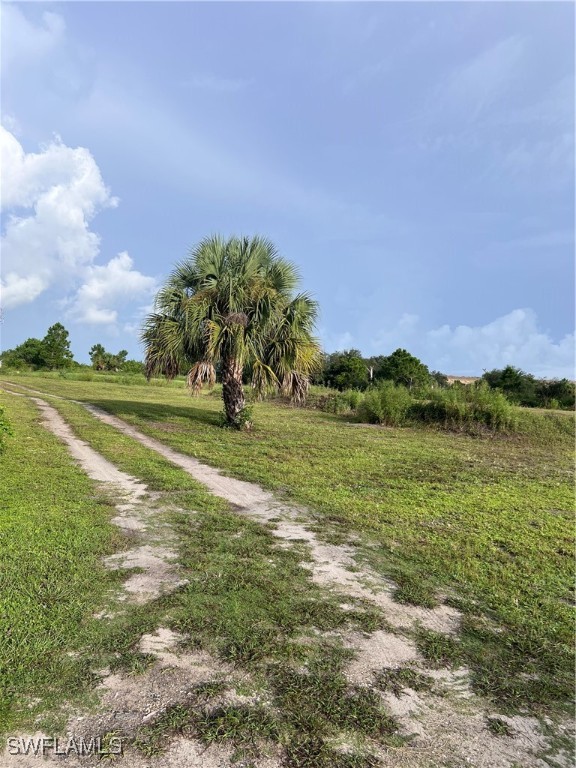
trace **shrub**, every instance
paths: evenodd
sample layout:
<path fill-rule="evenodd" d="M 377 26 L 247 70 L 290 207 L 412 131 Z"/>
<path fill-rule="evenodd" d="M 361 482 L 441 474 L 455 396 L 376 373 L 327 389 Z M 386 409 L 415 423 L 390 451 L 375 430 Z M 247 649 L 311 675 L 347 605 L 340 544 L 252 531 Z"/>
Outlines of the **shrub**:
<path fill-rule="evenodd" d="M 306 407 L 319 409 L 325 412 L 339 415 L 353 411 L 357 409 L 363 397 L 363 393 L 357 390 L 351 389 L 341 392 L 327 388 L 313 387 L 307 398 L 306 403 Z"/>
<path fill-rule="evenodd" d="M 448 429 L 467 430 L 482 427 L 495 431 L 503 431 L 513 428 L 515 420 L 513 407 L 501 391 L 491 389 L 483 382 L 478 386 L 430 390 L 428 401 L 415 404 L 412 410 L 414 416 L 420 420 L 430 423 L 439 423 Z"/>
<path fill-rule="evenodd" d="M 343 392 L 342 395 L 345 399 L 347 401 L 348 405 L 351 410 L 356 410 L 359 406 L 363 399 L 363 393 L 358 390 L 351 389 Z"/>
<path fill-rule="evenodd" d="M 381 381 L 377 387 L 366 392 L 363 399 L 358 408 L 358 413 L 360 420 L 368 423 L 385 424 L 391 426 L 399 426 L 405 423 L 413 401 L 411 396 L 407 389 L 390 381 Z"/>
<path fill-rule="evenodd" d="M 320 399 L 319 406 L 322 411 L 335 414 L 341 414 L 350 410 L 350 405 L 344 394 L 339 392 L 337 393 L 331 393 Z"/>

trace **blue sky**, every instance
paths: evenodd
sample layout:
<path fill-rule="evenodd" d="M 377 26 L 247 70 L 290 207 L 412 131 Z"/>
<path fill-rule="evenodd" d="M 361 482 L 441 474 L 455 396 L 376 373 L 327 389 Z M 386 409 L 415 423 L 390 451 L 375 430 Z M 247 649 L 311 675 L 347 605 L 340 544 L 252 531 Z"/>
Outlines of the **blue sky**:
<path fill-rule="evenodd" d="M 211 233 L 266 235 L 300 268 L 304 285 L 320 302 L 319 335 L 327 351 L 355 347 L 367 355 L 386 354 L 403 345 L 435 370 L 470 375 L 511 363 L 542 376 L 574 376 L 574 6 L 570 3 L 78 3 L 2 3 L 2 210 L 3 348 L 9 348 L 60 320 L 69 329 L 76 358 L 84 362 L 93 342 L 140 358 L 139 325 L 162 279 L 199 239 Z"/>

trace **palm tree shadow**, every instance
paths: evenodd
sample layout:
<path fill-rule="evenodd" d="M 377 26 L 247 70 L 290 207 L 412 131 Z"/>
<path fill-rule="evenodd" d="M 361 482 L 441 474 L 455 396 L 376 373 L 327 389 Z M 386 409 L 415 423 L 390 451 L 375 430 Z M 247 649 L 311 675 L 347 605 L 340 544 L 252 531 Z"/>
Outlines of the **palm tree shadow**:
<path fill-rule="evenodd" d="M 193 405 L 187 406 L 175 406 L 167 404 L 151 403 L 140 403 L 132 401 L 106 399 L 108 400 L 90 400 L 91 404 L 120 418 L 124 416 L 134 416 L 149 421 L 162 421 L 172 417 L 183 418 L 213 426 L 218 426 L 220 422 L 220 416 L 218 412 L 211 412 Z"/>

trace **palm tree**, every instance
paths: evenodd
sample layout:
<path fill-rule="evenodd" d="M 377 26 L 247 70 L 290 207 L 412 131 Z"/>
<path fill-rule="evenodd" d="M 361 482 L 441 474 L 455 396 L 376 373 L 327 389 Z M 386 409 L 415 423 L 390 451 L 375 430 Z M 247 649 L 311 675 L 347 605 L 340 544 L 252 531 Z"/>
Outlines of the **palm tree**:
<path fill-rule="evenodd" d="M 203 240 L 191 251 L 188 258 L 178 264 L 157 296 L 155 311 L 146 318 L 142 336 L 146 349 L 146 372 L 148 377 L 157 374 L 173 377 L 182 369 L 189 366 L 188 383 L 194 393 L 198 393 L 204 383 L 214 384 L 216 366 L 220 365 L 226 421 L 240 428 L 245 420 L 244 370 L 250 370 L 252 385 L 260 395 L 271 389 L 280 390 L 297 401 L 304 400 L 308 387 L 309 377 L 320 362 L 320 347 L 313 334 L 318 304 L 305 293 L 294 294 L 299 278 L 296 266 L 279 256 L 271 241 L 258 237 L 225 239 L 215 236 Z"/>

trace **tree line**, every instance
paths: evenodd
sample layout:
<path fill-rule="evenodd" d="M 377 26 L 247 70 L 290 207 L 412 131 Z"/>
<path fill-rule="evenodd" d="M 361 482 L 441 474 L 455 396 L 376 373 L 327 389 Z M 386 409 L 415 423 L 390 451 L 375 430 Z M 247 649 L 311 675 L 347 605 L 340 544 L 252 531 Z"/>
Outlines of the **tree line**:
<path fill-rule="evenodd" d="M 3 367 L 18 370 L 42 370 L 46 371 L 63 370 L 85 367 L 74 359 L 70 346 L 69 331 L 59 322 L 50 327 L 43 339 L 29 338 L 17 347 L 4 351 L 0 356 Z M 144 369 L 143 362 L 127 359 L 128 353 L 125 349 L 115 353 L 108 352 L 102 344 L 94 344 L 89 352 L 91 366 L 94 370 L 111 372 L 142 373 Z"/>
<path fill-rule="evenodd" d="M 352 390 L 365 391 L 383 381 L 390 381 L 416 392 L 432 387 L 464 386 L 457 383 L 450 385 L 446 375 L 437 371 L 430 371 L 424 363 L 404 349 L 399 348 L 389 355 L 364 357 L 358 349 L 352 349 L 322 354 L 317 370 L 311 373 L 311 383 L 341 391 Z M 568 379 L 540 379 L 509 364 L 504 368 L 485 372 L 481 378 L 491 389 L 502 392 L 513 404 L 530 407 L 570 409 L 575 407 L 576 384 Z M 5 368 L 25 370 L 63 370 L 84 367 L 74 360 L 70 346 L 69 333 L 60 322 L 50 327 L 43 339 L 29 338 L 18 346 L 1 354 L 0 359 Z M 106 350 L 102 344 L 96 343 L 89 350 L 90 366 L 93 370 L 105 372 L 144 373 L 144 363 L 128 359 L 128 353 L 125 349 L 114 353 Z M 243 371 L 243 383 L 250 384 L 253 373 L 250 363 Z M 185 363 L 177 372 L 182 375 L 188 375 L 189 366 Z M 215 366 L 216 379 L 222 381 L 221 364 Z"/>
<path fill-rule="evenodd" d="M 343 391 L 350 390 L 364 391 L 383 381 L 389 381 L 425 395 L 425 389 L 469 386 L 474 388 L 477 384 L 450 383 L 446 375 L 437 371 L 430 371 L 424 363 L 404 349 L 399 348 L 387 356 L 363 357 L 359 350 L 351 349 L 323 355 L 322 367 L 313 377 L 313 383 Z M 522 406 L 533 407 L 571 409 L 575 407 L 576 383 L 567 379 L 540 379 L 513 366 L 509 365 L 504 368 L 485 372 L 478 382 L 484 382 L 493 390 L 503 393 L 511 403 Z"/>

